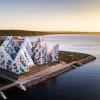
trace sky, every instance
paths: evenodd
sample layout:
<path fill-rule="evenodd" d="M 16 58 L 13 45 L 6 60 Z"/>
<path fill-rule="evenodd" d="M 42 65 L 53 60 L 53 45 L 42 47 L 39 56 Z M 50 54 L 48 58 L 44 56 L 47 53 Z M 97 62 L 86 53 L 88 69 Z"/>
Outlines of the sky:
<path fill-rule="evenodd" d="M 92 32 L 92 31 L 96 32 L 100 32 L 100 0 L 0 0 L 0 29 L 18 29 L 23 30 L 42 31 L 85 31 Z"/>

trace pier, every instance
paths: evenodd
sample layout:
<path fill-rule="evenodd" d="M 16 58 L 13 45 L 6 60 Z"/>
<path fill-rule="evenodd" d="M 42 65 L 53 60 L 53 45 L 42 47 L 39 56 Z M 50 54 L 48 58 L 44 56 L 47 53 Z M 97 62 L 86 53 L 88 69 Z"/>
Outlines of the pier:
<path fill-rule="evenodd" d="M 61 74 L 63 73 L 79 67 L 79 66 L 83 66 L 82 65 L 87 63 L 96 59 L 94 56 L 88 55 L 89 56 L 85 57 L 82 59 L 75 61 L 75 60 L 68 63 L 64 62 L 66 61 L 61 61 L 60 59 L 59 63 L 54 64 L 49 66 L 50 67 L 45 67 L 40 70 L 37 70 L 34 74 L 34 70 L 32 74 L 32 70 L 31 73 L 27 73 L 26 75 L 19 76 L 19 77 L 18 79 L 14 79 L 9 77 L 2 77 L 4 76 L 0 74 L 1 77 L 5 78 L 5 81 L 7 78 L 10 82 L 9 83 L 4 85 L 0 85 L 0 95 L 3 99 L 7 99 L 6 94 L 5 96 L 4 91 L 8 89 L 13 87 L 17 87 L 24 91 L 28 90 L 26 89 L 32 86 L 33 85 L 35 85 L 39 83 L 49 79 L 56 76 Z"/>

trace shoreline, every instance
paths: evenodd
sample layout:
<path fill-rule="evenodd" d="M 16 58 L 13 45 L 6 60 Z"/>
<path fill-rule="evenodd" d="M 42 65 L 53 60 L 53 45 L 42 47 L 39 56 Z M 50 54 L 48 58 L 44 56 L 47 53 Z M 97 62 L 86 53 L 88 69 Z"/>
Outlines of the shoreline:
<path fill-rule="evenodd" d="M 41 36 L 46 35 L 61 34 L 92 34 L 90 35 L 95 34 L 100 35 L 100 32 L 89 32 L 75 31 L 36 31 L 22 30 L 0 30 L 0 35 L 3 36 L 34 36 L 32 35 L 36 36 L 40 36 L 43 35 Z"/>

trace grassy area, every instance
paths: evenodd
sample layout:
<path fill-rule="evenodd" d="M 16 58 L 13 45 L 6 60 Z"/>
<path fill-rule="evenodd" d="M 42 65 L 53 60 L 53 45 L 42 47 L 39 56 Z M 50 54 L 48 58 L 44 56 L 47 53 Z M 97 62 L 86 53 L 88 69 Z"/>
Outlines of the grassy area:
<path fill-rule="evenodd" d="M 64 32 L 47 32 L 37 31 L 33 31 L 19 30 L 0 30 L 0 35 L 3 36 L 11 36 L 9 35 L 16 36 L 26 36 L 39 35 L 43 35 L 56 34 L 100 34 L 100 32 L 66 32 L 68 31 Z"/>
<path fill-rule="evenodd" d="M 59 58 L 60 60 L 65 62 L 68 63 L 75 61 L 77 61 L 88 57 L 90 55 L 87 54 L 74 52 L 62 51 L 60 51 L 59 56 Z"/>

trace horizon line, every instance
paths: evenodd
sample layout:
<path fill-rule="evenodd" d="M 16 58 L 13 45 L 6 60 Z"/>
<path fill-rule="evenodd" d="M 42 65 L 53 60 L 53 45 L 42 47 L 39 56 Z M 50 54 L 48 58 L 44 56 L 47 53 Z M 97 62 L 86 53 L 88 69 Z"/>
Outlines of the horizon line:
<path fill-rule="evenodd" d="M 66 33 L 70 32 L 68 33 L 77 33 L 75 32 L 82 33 L 100 33 L 100 31 L 66 31 L 68 30 L 64 31 L 55 31 L 57 30 L 52 31 L 48 30 L 50 31 L 42 30 L 28 30 L 24 29 L 26 30 L 22 29 L 0 29 L 0 31 L 24 31 L 37 32 L 49 32 L 60 33 L 61 32 Z"/>

